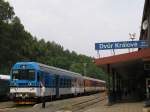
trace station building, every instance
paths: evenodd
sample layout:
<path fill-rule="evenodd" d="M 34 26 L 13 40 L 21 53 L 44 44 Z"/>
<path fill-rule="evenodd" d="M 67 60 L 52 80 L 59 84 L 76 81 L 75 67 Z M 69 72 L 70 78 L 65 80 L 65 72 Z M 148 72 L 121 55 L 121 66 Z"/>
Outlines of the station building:
<path fill-rule="evenodd" d="M 108 92 L 109 102 L 113 102 L 121 100 L 142 100 L 146 98 L 150 98 L 150 0 L 145 0 L 145 4 L 144 7 L 142 20 L 141 24 L 141 28 L 139 40 L 144 40 L 148 41 L 149 48 L 138 49 L 137 51 L 121 54 L 107 57 L 96 59 L 95 60 L 95 64 L 100 67 L 104 69 L 105 72 L 106 70 L 107 76 L 107 84 Z"/>

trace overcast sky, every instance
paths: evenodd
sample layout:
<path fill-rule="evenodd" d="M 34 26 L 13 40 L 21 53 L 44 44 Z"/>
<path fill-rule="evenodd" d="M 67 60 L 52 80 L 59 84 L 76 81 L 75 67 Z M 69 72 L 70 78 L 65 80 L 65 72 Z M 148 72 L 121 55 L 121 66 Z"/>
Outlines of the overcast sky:
<path fill-rule="evenodd" d="M 103 42 L 118 41 L 129 40 L 129 33 L 137 33 L 136 38 L 139 39 L 140 25 L 141 23 L 144 4 L 144 0 L 7 0 L 14 8 L 16 15 L 20 18 L 22 23 L 27 31 L 31 32 L 31 34 L 39 39 L 43 38 L 47 41 L 54 41 L 62 46 L 66 49 L 73 50 L 78 53 L 87 55 L 97 57 L 97 53 L 94 49 L 94 42 Z M 110 51 L 102 51 L 101 55 L 110 55 Z"/>

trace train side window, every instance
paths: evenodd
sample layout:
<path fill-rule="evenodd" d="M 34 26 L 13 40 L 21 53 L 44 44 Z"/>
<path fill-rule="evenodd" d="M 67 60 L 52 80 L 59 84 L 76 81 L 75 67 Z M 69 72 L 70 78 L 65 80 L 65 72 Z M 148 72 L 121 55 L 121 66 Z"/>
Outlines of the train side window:
<path fill-rule="evenodd" d="M 71 80 L 69 78 L 69 87 L 71 87 Z"/>
<path fill-rule="evenodd" d="M 40 71 L 38 71 L 37 76 L 37 81 L 41 81 L 42 79 L 42 75 Z"/>
<path fill-rule="evenodd" d="M 66 79 L 66 86 L 68 89 L 68 79 Z"/>
<path fill-rule="evenodd" d="M 69 86 L 69 79 L 66 80 L 67 85 L 67 89 Z"/>
<path fill-rule="evenodd" d="M 67 79 L 65 79 L 65 89 L 67 86 Z"/>
<path fill-rule="evenodd" d="M 69 78 L 69 87 L 71 87 L 71 80 Z"/>
<path fill-rule="evenodd" d="M 60 87 L 63 87 L 63 79 L 61 77 L 60 82 Z"/>
<path fill-rule="evenodd" d="M 70 87 L 70 78 L 68 81 L 68 87 Z"/>
<path fill-rule="evenodd" d="M 66 87 L 68 87 L 68 79 L 66 79 Z"/>
<path fill-rule="evenodd" d="M 68 88 L 70 88 L 70 79 L 68 79 Z"/>
<path fill-rule="evenodd" d="M 55 87 L 55 80 L 53 78 L 53 87 Z"/>
<path fill-rule="evenodd" d="M 66 81 L 67 80 L 63 79 L 63 85 L 64 89 L 66 86 Z"/>
<path fill-rule="evenodd" d="M 40 79 L 39 72 L 37 72 L 37 81 L 41 80 Z"/>
<path fill-rule="evenodd" d="M 75 80 L 71 79 L 71 87 L 74 87 L 74 81 Z"/>

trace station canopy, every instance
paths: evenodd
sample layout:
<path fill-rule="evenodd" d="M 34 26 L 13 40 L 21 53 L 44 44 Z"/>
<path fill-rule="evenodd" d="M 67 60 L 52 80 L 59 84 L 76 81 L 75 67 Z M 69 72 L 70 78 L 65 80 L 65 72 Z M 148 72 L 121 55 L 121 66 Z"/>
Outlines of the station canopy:
<path fill-rule="evenodd" d="M 107 69 L 107 65 L 111 65 L 109 66 L 114 69 L 118 72 L 120 73 L 118 74 L 130 75 L 139 74 L 143 73 L 144 67 L 144 62 L 150 61 L 150 48 L 146 48 L 148 49 L 141 49 L 141 50 L 128 53 L 117 55 L 112 56 L 108 57 L 100 58 L 95 60 L 95 64 L 102 67 Z"/>

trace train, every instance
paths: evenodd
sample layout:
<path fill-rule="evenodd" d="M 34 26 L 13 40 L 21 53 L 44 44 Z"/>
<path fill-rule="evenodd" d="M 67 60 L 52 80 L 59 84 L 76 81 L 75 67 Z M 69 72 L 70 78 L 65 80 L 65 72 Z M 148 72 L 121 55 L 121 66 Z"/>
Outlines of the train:
<path fill-rule="evenodd" d="M 8 75 L 0 74 L 0 98 L 1 100 L 4 99 L 2 100 L 7 99 L 9 98 L 9 87 L 10 79 L 10 75 Z"/>
<path fill-rule="evenodd" d="M 105 86 L 106 82 L 105 81 L 92 78 L 83 76 L 81 74 L 58 68 L 51 66 L 50 66 L 36 62 L 19 62 L 15 64 L 14 64 L 11 71 L 10 86 L 10 95 L 13 101 L 18 104 L 29 104 L 36 103 L 40 99 L 43 97 L 57 98 L 61 98 L 63 96 L 73 95 L 74 96 L 80 95 L 86 93 L 102 91 L 106 90 Z M 44 89 L 44 94 L 43 92 Z"/>

